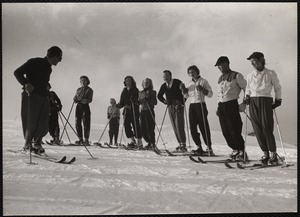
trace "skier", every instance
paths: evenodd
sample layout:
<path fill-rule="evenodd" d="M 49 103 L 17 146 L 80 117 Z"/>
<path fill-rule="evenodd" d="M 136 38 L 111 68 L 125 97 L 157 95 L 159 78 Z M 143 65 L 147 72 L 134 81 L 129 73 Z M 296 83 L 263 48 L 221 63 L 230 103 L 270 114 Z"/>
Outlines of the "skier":
<path fill-rule="evenodd" d="M 133 77 L 131 76 L 126 76 L 124 80 L 124 86 L 125 86 L 121 94 L 119 103 L 117 105 L 118 108 L 122 108 L 124 107 L 123 111 L 125 132 L 126 136 L 131 139 L 131 143 L 128 144 L 128 148 L 133 149 L 137 148 L 139 149 L 143 149 L 142 138 L 139 120 L 140 113 L 139 109 L 138 96 L 139 91 L 137 87 L 136 88 L 136 83 Z M 135 137 L 137 138 L 137 142 L 136 143 Z"/>
<path fill-rule="evenodd" d="M 185 152 L 187 151 L 186 144 L 186 137 L 184 127 L 184 98 L 180 89 L 180 85 L 182 82 L 178 79 L 172 78 L 172 73 L 168 70 L 164 70 L 163 73 L 163 78 L 165 82 L 165 83 L 162 84 L 158 93 L 158 100 L 167 105 L 168 111 L 172 125 L 174 131 L 179 145 L 176 149 L 176 150 L 181 152 Z"/>
<path fill-rule="evenodd" d="M 93 97 L 93 92 L 92 88 L 89 87 L 90 81 L 88 77 L 84 75 L 80 77 L 80 79 L 81 87 L 77 89 L 76 93 L 74 97 L 74 102 L 77 103 L 75 114 L 76 124 L 76 129 L 79 139 L 79 141 L 74 142 L 78 145 L 89 145 L 90 128 L 91 122 L 91 113 L 89 105 L 92 101 Z M 82 123 L 83 121 L 84 133 L 84 141 L 83 138 L 82 127 Z"/>
<path fill-rule="evenodd" d="M 45 151 L 41 144 L 43 137 L 48 133 L 49 111 L 49 106 L 48 93 L 47 86 L 50 79 L 50 75 L 52 71 L 51 65 L 56 66 L 62 59 L 62 51 L 58 46 L 53 46 L 47 50 L 47 55 L 43 58 L 38 58 L 40 57 L 30 59 L 25 63 L 21 66 L 15 70 L 14 74 L 19 83 L 23 86 L 22 99 L 21 113 L 22 121 L 23 133 L 25 140 L 25 144 L 23 150 L 24 151 L 28 150 L 31 146 L 32 141 L 34 140 L 34 145 L 32 148 L 33 152 L 40 153 L 46 152 Z"/>
<path fill-rule="evenodd" d="M 261 161 L 264 164 L 270 163 L 271 164 L 277 164 L 278 162 L 275 138 L 273 132 L 274 128 L 273 109 L 281 105 L 282 99 L 282 92 L 278 77 L 275 71 L 266 68 L 265 66 L 266 62 L 265 61 L 264 54 L 260 52 L 254 52 L 246 59 L 251 61 L 254 71 L 247 76 L 246 97 L 246 102 L 249 106 L 249 110 L 252 124 L 256 137 L 263 154 Z M 271 94 L 272 88 L 274 88 L 275 96 L 275 100 L 274 104 Z"/>
<path fill-rule="evenodd" d="M 215 64 L 222 74 L 219 78 L 218 83 L 219 86 L 218 91 L 218 104 L 217 113 L 222 131 L 228 146 L 234 151 L 228 157 L 235 160 L 243 160 L 244 158 L 245 142 L 241 134 L 242 132 L 242 127 L 243 123 L 241 119 L 239 108 L 238 100 L 241 90 L 245 91 L 246 85 L 246 81 L 241 73 L 231 70 L 229 65 L 230 63 L 228 57 L 224 56 L 220 56 Z"/>
<path fill-rule="evenodd" d="M 110 101 L 111 106 L 108 106 L 107 113 L 107 117 L 109 120 L 109 135 L 110 143 L 109 143 L 111 146 L 114 138 L 114 144 L 117 145 L 117 142 L 119 130 L 120 114 L 120 110 L 117 106 L 116 104 L 116 100 L 113 98 L 111 98 Z"/>
<path fill-rule="evenodd" d="M 148 144 L 144 148 L 148 150 L 153 150 L 155 146 L 155 115 L 154 108 L 157 103 L 156 92 L 153 88 L 153 84 L 151 78 L 147 78 L 142 81 L 142 84 L 143 90 L 139 92 L 139 99 L 141 111 L 141 115 L 140 119 L 142 135 L 144 139 Z"/>
<path fill-rule="evenodd" d="M 189 67 L 188 66 L 187 71 L 188 75 L 192 77 L 192 79 L 189 83 L 187 87 L 182 83 L 180 87 L 185 98 L 191 97 L 191 102 L 189 108 L 189 115 L 190 129 L 193 140 L 199 149 L 193 151 L 193 152 L 202 155 L 214 155 L 212 148 L 211 135 L 210 129 L 207 117 L 208 116 L 208 112 L 205 101 L 205 96 L 210 98 L 213 96 L 213 92 L 210 85 L 209 85 L 208 81 L 200 76 L 200 71 L 197 66 L 193 65 Z M 200 134 L 197 129 L 198 125 L 199 126 L 203 139 L 207 147 L 206 153 L 202 148 L 200 138 Z"/>
<path fill-rule="evenodd" d="M 57 95 L 54 91 L 50 91 L 52 85 L 48 84 L 49 98 L 50 109 L 49 116 L 49 132 L 53 139 L 50 142 L 54 144 L 60 145 L 59 134 L 60 136 L 60 131 L 58 117 L 58 113 L 61 111 L 62 107 L 61 101 Z"/>

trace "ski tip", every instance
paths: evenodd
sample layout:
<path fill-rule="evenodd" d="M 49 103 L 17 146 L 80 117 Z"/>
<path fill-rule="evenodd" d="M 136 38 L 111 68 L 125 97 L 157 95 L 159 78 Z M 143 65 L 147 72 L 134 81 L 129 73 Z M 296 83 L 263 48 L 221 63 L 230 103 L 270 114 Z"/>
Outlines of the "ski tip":
<path fill-rule="evenodd" d="M 227 162 L 224 163 L 227 168 L 231 169 L 235 168 L 233 167 Z"/>

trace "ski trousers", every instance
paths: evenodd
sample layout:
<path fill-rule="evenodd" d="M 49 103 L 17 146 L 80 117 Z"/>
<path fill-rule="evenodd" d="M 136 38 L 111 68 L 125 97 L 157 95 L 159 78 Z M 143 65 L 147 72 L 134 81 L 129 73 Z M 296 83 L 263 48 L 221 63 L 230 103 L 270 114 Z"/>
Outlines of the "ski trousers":
<path fill-rule="evenodd" d="M 54 111 L 49 114 L 49 133 L 53 138 L 55 137 L 59 137 L 60 131 L 58 117 L 58 112 L 57 112 Z"/>
<path fill-rule="evenodd" d="M 201 145 L 200 134 L 197 128 L 199 127 L 203 139 L 207 147 L 211 147 L 212 144 L 211 139 L 211 134 L 209 125 L 207 117 L 208 116 L 208 112 L 207 108 L 206 103 L 202 102 L 204 103 L 191 103 L 189 107 L 189 114 L 190 130 L 193 140 L 198 147 L 202 149 Z"/>
<path fill-rule="evenodd" d="M 84 133 L 84 137 L 85 139 L 89 139 L 90 134 L 91 118 L 91 113 L 90 109 L 89 104 L 86 104 L 78 103 L 76 107 L 75 116 L 76 130 L 79 138 L 82 139 L 83 137 L 82 127 L 82 123 L 83 121 Z"/>
<path fill-rule="evenodd" d="M 109 124 L 109 136 L 110 142 L 111 144 L 114 138 L 114 142 L 117 143 L 118 136 L 119 132 L 119 117 L 114 117 L 110 119 Z"/>
<path fill-rule="evenodd" d="M 137 107 L 136 105 L 134 109 L 135 114 L 135 116 L 133 116 L 133 109 L 127 109 L 125 114 L 124 123 L 125 133 L 127 138 L 131 138 L 135 136 L 137 139 L 142 138 L 141 129 L 139 119 L 140 114 L 138 105 Z"/>
<path fill-rule="evenodd" d="M 155 116 L 154 109 L 148 109 L 144 110 L 141 110 L 141 115 L 140 119 L 141 123 L 141 127 L 142 135 L 144 139 L 147 143 L 155 144 Z"/>
<path fill-rule="evenodd" d="M 218 107 L 218 112 L 219 120 L 222 132 L 227 144 L 231 149 L 236 150 L 244 150 L 245 147 L 244 140 L 241 134 L 242 133 L 242 129 L 243 123 L 241 119 L 240 113 L 239 111 L 238 100 L 236 99 L 237 100 L 233 100 L 225 102 L 219 102 Z"/>
<path fill-rule="evenodd" d="M 276 152 L 276 144 L 274 134 L 273 135 L 274 127 L 273 111 L 272 107 L 273 99 L 269 97 L 250 97 L 249 111 L 251 119 L 251 121 L 257 140 L 262 151 L 267 151 Z"/>
<path fill-rule="evenodd" d="M 177 140 L 180 145 L 186 145 L 186 138 L 185 131 L 184 126 L 185 128 L 184 117 L 184 107 L 185 106 L 176 104 L 176 105 L 171 104 L 171 105 L 168 106 L 168 111 L 171 123 Z"/>
<path fill-rule="evenodd" d="M 34 144 L 41 144 L 42 138 L 48 133 L 49 115 L 49 100 L 47 96 L 42 96 L 35 94 L 31 93 L 29 97 L 25 91 L 22 92 L 21 114 L 23 133 L 26 144 L 30 144 L 34 140 Z"/>

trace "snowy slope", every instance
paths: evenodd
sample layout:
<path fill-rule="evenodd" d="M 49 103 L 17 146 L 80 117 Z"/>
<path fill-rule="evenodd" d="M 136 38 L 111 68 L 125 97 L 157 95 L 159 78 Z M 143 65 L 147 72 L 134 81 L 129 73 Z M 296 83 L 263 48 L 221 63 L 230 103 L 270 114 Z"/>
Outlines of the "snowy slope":
<path fill-rule="evenodd" d="M 87 148 L 96 159 L 92 159 L 84 147 L 63 147 L 44 145 L 48 154 L 52 156 L 77 156 L 77 161 L 72 165 L 51 163 L 42 159 L 32 158 L 38 165 L 28 165 L 29 156 L 6 151 L 10 149 L 17 150 L 23 146 L 22 133 L 19 122 L 9 121 L 3 121 L 3 205 L 4 215 L 71 215 L 88 214 L 92 215 L 109 214 L 155 214 L 208 213 L 283 212 L 297 212 L 297 165 L 287 168 L 278 167 L 249 171 L 251 170 L 228 169 L 222 164 L 196 164 L 187 157 L 163 157 L 148 151 L 128 151 L 120 149 L 107 149 L 91 146 Z M 220 132 L 212 132 L 212 138 L 215 153 L 222 157 L 209 158 L 209 160 L 225 158 L 229 154 L 230 150 L 226 145 Z M 256 160 L 260 158 L 261 152 L 254 137 L 247 136 L 247 149 L 250 159 Z M 172 130 L 167 126 L 163 131 L 164 140 L 168 142 L 166 145 L 170 150 L 175 148 L 176 144 Z M 287 156 L 290 162 L 296 163 L 297 159 L 296 147 L 285 144 Z M 93 130 L 91 138 L 93 142 L 98 141 L 103 125 Z M 279 155 L 283 155 L 279 140 L 277 143 Z M 72 131 L 68 132 L 72 138 Z M 49 135 L 45 138 L 50 140 Z"/>

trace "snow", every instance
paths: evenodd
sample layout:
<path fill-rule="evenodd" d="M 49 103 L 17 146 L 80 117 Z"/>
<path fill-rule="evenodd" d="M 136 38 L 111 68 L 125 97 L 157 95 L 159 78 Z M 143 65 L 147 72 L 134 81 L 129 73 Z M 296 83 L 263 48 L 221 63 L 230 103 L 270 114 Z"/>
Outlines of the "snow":
<path fill-rule="evenodd" d="M 297 147 L 284 143 L 288 162 L 296 164 L 292 167 L 284 168 L 277 167 L 255 170 L 228 169 L 222 164 L 198 164 L 190 161 L 188 157 L 169 157 L 161 156 L 149 151 L 128 151 L 121 149 L 106 149 L 94 146 L 87 146 L 94 160 L 83 146 L 72 146 L 66 147 L 43 145 L 48 155 L 59 157 L 65 155 L 70 158 L 76 155 L 77 161 L 72 164 L 57 164 L 36 158 L 32 158 L 36 165 L 29 165 L 29 155 L 9 152 L 8 150 L 20 150 L 23 145 L 23 139 L 20 121 L 3 121 L 3 211 L 5 216 L 12 215 L 93 215 L 154 214 L 221 213 L 293 212 L 297 212 Z M 221 157 L 204 158 L 210 160 L 225 159 L 230 152 L 221 133 L 213 130 L 212 137 L 214 152 Z M 255 137 L 247 136 L 247 151 L 250 159 L 257 160 L 262 156 Z M 165 126 L 162 135 L 167 142 L 166 146 L 170 151 L 177 146 L 175 137 L 170 126 Z M 97 142 L 105 126 L 99 125 L 92 129 L 91 137 L 92 141 Z M 282 156 L 284 154 L 279 141 L 277 141 L 278 153 Z M 74 143 L 75 138 L 71 130 L 67 131 Z M 101 142 L 107 141 L 107 131 Z M 45 139 L 50 140 L 50 136 L 46 135 Z M 160 149 L 164 149 L 163 145 L 159 144 Z M 69 141 L 65 137 L 63 142 Z"/>

